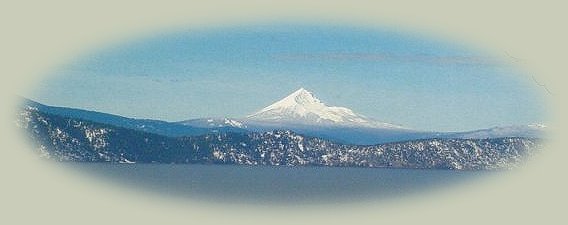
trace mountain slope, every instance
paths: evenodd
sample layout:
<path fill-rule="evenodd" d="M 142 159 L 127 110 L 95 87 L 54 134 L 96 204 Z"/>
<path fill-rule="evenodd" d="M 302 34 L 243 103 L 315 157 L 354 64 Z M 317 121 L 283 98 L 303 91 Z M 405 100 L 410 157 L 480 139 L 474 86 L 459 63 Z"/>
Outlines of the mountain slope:
<path fill-rule="evenodd" d="M 233 132 L 247 132 L 240 129 L 219 127 L 211 128 L 197 127 L 171 122 L 143 119 L 135 119 L 104 113 L 71 108 L 47 106 L 25 98 L 23 102 L 23 107 L 34 108 L 42 112 L 65 117 L 73 118 L 120 127 L 168 136 L 175 137 L 200 135 L 215 132 L 223 132 L 227 129 Z"/>
<path fill-rule="evenodd" d="M 420 140 L 368 146 L 350 145 L 341 144 L 319 138 L 307 137 L 291 131 L 283 131 L 243 133 L 210 133 L 199 136 L 174 138 L 100 123 L 41 112 L 37 108 L 26 107 L 21 110 L 16 123 L 32 140 L 41 156 L 61 161 L 86 162 L 161 163 L 205 163 L 251 165 L 323 166 L 370 167 L 454 169 L 461 170 L 501 169 L 516 167 L 518 163 L 538 149 L 540 143 L 538 139 L 524 138 L 474 139 L 438 139 Z"/>

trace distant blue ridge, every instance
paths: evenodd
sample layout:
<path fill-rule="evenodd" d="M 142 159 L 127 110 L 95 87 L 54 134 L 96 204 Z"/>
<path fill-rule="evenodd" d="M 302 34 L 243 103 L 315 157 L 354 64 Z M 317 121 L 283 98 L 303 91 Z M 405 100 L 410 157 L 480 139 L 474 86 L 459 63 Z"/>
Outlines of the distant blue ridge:
<path fill-rule="evenodd" d="M 171 137 L 194 136 L 217 132 L 248 132 L 245 130 L 231 127 L 211 128 L 202 128 L 184 125 L 176 123 L 157 120 L 143 119 L 135 119 L 104 113 L 79 109 L 49 106 L 24 98 L 24 106 L 36 107 L 39 111 L 50 114 L 55 115 L 72 118 L 85 120 L 98 123 L 107 124 L 120 127 L 147 132 Z"/>

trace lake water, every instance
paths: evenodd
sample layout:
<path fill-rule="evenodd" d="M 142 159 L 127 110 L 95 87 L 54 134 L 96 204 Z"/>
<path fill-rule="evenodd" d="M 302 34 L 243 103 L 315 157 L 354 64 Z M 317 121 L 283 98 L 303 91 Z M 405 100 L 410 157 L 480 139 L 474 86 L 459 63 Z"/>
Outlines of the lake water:
<path fill-rule="evenodd" d="M 327 202 L 373 200 L 384 200 L 416 194 L 426 194 L 434 188 L 449 188 L 453 185 L 465 182 L 475 182 L 476 178 L 496 172 L 474 171 L 429 170 L 403 169 L 325 167 L 294 167 L 260 166 L 210 165 L 175 164 L 116 164 L 94 163 L 74 163 L 68 165 L 87 174 L 84 175 L 96 176 L 103 180 L 108 180 L 135 190 L 144 191 L 152 191 L 172 197 L 228 202 L 253 201 L 285 203 L 290 202 Z"/>

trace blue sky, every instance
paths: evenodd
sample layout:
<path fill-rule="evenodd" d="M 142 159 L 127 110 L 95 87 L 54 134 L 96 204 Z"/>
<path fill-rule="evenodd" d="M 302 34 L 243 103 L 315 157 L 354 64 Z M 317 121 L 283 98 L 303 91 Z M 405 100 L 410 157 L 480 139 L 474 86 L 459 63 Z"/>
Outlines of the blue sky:
<path fill-rule="evenodd" d="M 139 118 L 147 118 L 175 121 L 203 117 L 241 117 L 252 113 L 302 87 L 311 91 L 320 99 L 329 105 L 348 107 L 361 114 L 383 121 L 423 130 L 460 131 L 506 125 L 517 125 L 542 122 L 545 114 L 542 99 L 544 92 L 533 82 L 531 77 L 516 70 L 511 66 L 502 64 L 492 57 L 448 41 L 436 41 L 412 33 L 398 33 L 390 30 L 322 25 L 307 25 L 273 24 L 265 25 L 183 30 L 125 42 L 79 58 L 65 67 L 55 71 L 27 96 L 44 104 L 80 108 Z"/>

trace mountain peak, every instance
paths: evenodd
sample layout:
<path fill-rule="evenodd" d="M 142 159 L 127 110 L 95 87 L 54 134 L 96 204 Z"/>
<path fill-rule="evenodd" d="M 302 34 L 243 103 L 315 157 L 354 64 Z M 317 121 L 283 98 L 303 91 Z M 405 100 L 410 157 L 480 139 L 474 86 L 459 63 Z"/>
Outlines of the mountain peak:
<path fill-rule="evenodd" d="M 303 88 L 300 88 L 286 97 L 281 100 L 280 102 L 284 104 L 300 104 L 302 105 L 317 104 L 322 102 L 314 96 L 311 92 Z"/>
<path fill-rule="evenodd" d="M 317 98 L 309 91 L 303 88 L 300 88 L 289 95 L 251 115 L 247 116 L 248 120 L 276 123 L 315 124 L 324 125 L 356 126 L 390 128 L 401 128 L 393 125 L 372 120 L 362 115 L 357 114 L 350 109 L 342 107 L 328 106 Z"/>
<path fill-rule="evenodd" d="M 308 95 L 313 97 L 313 96 L 312 92 L 311 92 L 306 89 L 302 87 L 300 88 L 291 94 L 292 95 Z"/>

